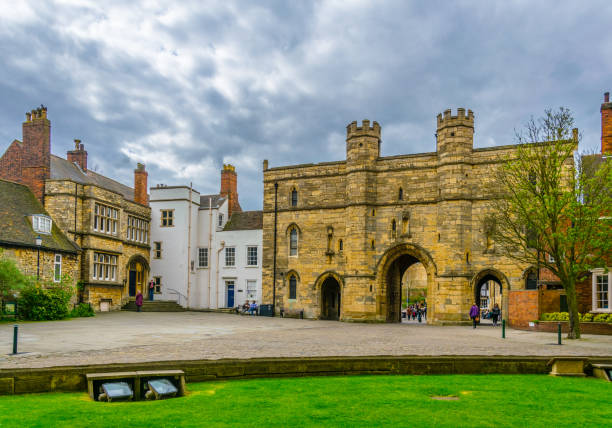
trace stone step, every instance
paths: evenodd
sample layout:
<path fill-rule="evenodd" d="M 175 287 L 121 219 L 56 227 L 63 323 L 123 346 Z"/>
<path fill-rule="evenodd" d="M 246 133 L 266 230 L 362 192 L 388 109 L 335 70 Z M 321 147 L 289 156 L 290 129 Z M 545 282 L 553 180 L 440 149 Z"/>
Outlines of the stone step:
<path fill-rule="evenodd" d="M 144 300 L 142 306 L 141 311 L 146 312 L 181 312 L 186 310 L 174 301 L 148 301 Z M 121 310 L 130 311 L 137 311 L 137 307 L 134 300 L 131 300 L 123 306 Z"/>

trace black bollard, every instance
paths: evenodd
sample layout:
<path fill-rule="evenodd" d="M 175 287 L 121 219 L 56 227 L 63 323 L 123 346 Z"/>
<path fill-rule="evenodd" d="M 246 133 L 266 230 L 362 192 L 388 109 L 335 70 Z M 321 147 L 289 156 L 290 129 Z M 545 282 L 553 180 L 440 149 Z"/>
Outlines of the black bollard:
<path fill-rule="evenodd" d="M 13 345 L 13 355 L 17 354 L 18 346 L 18 325 L 14 325 Z"/>
<path fill-rule="evenodd" d="M 558 323 L 558 345 L 562 345 L 562 340 L 561 333 L 562 335 L 561 327 L 561 323 Z"/>
<path fill-rule="evenodd" d="M 502 337 L 504 340 L 506 336 L 505 335 L 505 331 L 506 321 L 504 318 L 502 321 Z"/>

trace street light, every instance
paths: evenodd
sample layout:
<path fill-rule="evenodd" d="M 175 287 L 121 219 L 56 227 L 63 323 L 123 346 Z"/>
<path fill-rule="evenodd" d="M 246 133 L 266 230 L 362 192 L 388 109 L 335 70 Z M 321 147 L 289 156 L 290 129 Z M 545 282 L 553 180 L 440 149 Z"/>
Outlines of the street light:
<path fill-rule="evenodd" d="M 37 280 L 39 280 L 40 260 L 40 247 L 42 243 L 42 239 L 39 234 L 35 239 L 35 243 L 37 247 Z"/>

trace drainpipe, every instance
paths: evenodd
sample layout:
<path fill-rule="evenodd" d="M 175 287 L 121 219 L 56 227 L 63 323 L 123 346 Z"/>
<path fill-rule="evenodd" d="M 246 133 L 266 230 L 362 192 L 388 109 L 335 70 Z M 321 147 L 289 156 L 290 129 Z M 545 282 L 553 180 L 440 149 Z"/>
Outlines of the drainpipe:
<path fill-rule="evenodd" d="M 225 244 L 224 240 L 220 242 L 220 247 L 217 251 L 216 270 L 216 306 L 218 309 L 219 305 L 218 301 L 219 289 L 219 261 L 220 253 L 224 248 Z"/>
<path fill-rule="evenodd" d="M 212 198 L 209 197 L 209 231 L 208 260 L 208 304 L 209 310 L 211 307 L 211 274 L 210 259 L 212 255 L 212 223 L 213 219 L 212 212 Z"/>
<path fill-rule="evenodd" d="M 189 203 L 188 218 L 188 236 L 187 269 L 187 309 L 191 308 L 190 307 L 190 289 L 191 261 L 190 257 L 191 253 L 191 216 L 192 194 L 192 182 L 190 182 L 189 194 L 189 198 L 188 205 Z"/>
<path fill-rule="evenodd" d="M 274 184 L 275 188 L 275 194 L 274 217 L 274 234 L 273 257 L 273 292 L 272 313 L 273 318 L 275 315 L 276 291 L 276 280 L 277 258 L 277 216 L 278 212 L 277 205 L 277 198 L 278 184 L 277 182 Z"/>

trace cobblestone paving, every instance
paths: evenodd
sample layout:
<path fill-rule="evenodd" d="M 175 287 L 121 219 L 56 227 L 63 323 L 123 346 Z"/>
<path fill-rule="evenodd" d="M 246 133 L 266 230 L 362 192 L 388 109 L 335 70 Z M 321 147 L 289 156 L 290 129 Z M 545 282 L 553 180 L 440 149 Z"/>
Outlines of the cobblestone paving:
<path fill-rule="evenodd" d="M 578 341 L 565 340 L 562 346 L 556 345 L 556 333 L 524 332 L 507 328 L 507 339 L 501 339 L 501 327 L 483 326 L 474 330 L 470 327 L 442 327 L 417 324 L 368 324 L 242 316 L 230 314 L 194 312 L 174 313 L 149 313 L 116 312 L 100 314 L 95 317 L 53 322 L 21 323 L 19 329 L 19 355 L 11 356 L 12 346 L 13 324 L 0 324 L 0 368 L 35 367 L 178 360 L 269 357 L 394 355 L 465 355 L 554 356 L 559 355 L 612 356 L 612 336 L 586 335 Z"/>

